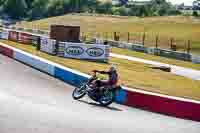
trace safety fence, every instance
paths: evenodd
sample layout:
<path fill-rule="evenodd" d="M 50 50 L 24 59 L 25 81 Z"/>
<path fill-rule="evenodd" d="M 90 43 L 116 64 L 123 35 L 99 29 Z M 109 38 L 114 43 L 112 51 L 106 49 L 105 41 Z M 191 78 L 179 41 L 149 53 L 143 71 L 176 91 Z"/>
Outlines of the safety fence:
<path fill-rule="evenodd" d="M 196 61 L 198 60 L 195 60 L 191 57 L 195 57 L 192 54 L 187 54 L 189 53 L 175 51 L 164 49 L 162 49 L 154 47 L 146 47 L 143 45 L 139 44 L 135 44 L 123 42 L 114 41 L 110 40 L 107 40 L 107 41 L 110 45 L 115 47 L 127 49 L 139 52 L 141 52 L 154 55 L 170 58 L 172 58 L 185 61 L 192 61 L 194 63 L 200 63 Z M 195 56 L 196 58 L 200 58 L 199 56 Z"/>
<path fill-rule="evenodd" d="M 170 50 L 184 52 L 191 53 L 192 49 L 193 48 L 191 44 L 193 42 L 190 40 L 185 40 L 172 37 L 161 36 L 161 35 L 148 32 L 143 32 L 145 33 L 139 32 L 140 33 L 120 32 L 105 32 L 101 33 L 93 32 L 81 32 L 81 38 L 84 40 L 90 40 L 95 37 L 96 38 L 101 38 L 105 40 L 111 40 L 116 41 L 129 43 L 145 45 L 143 46 L 148 47 L 154 47 L 164 49 L 168 49 Z"/>
<path fill-rule="evenodd" d="M 2 30 L 0 33 L 0 38 L 3 39 L 17 42 L 29 45 L 30 44 L 36 46 L 37 50 L 39 50 L 45 52 L 49 54 L 63 57 L 67 58 L 71 58 L 87 60 L 99 61 L 104 62 L 108 62 L 109 58 L 110 49 L 109 45 L 105 45 L 93 44 L 77 43 L 67 42 L 60 42 L 56 40 L 50 39 L 51 38 L 47 35 L 45 35 L 33 33 L 17 30 L 11 29 L 2 29 Z"/>
<path fill-rule="evenodd" d="M 169 40 L 170 44 L 169 42 L 170 49 L 165 48 L 161 48 L 159 47 L 159 43 L 165 43 L 160 41 L 163 41 L 157 36 L 154 43 L 156 45 L 151 45 L 152 47 L 145 45 L 146 35 L 147 34 L 140 34 L 135 35 L 135 41 L 126 41 L 120 40 L 118 39 L 119 33 L 115 33 L 111 34 L 107 33 L 103 34 L 103 38 L 100 34 L 94 33 L 91 35 L 86 35 L 82 32 L 80 37 L 81 41 L 90 43 L 99 44 L 105 44 L 105 42 L 111 46 L 120 48 L 127 49 L 135 51 L 164 57 L 169 58 L 177 59 L 179 60 L 188 61 L 192 62 L 196 64 L 200 64 L 200 56 L 196 55 L 190 53 L 191 49 L 191 41 L 189 40 L 186 42 L 181 42 L 181 44 L 184 43 L 185 45 L 184 51 L 176 51 L 179 46 L 176 40 L 172 38 Z M 44 36 L 49 37 L 49 31 L 44 31 L 35 29 L 31 29 L 19 27 L 9 27 L 10 30 L 15 30 L 21 32 L 23 32 L 34 35 L 32 41 L 35 45 L 37 38 L 37 36 Z M 58 56 L 62 56 L 64 55 L 63 51 L 64 47 L 63 48 L 64 43 L 60 42 L 57 48 L 62 50 L 56 54 L 60 55 Z M 106 60 L 108 60 L 109 50 L 107 46 L 106 45 L 105 52 Z M 101 48 L 97 50 L 97 55 L 101 55 L 102 51 L 100 50 Z M 126 33 L 129 34 L 129 39 L 133 38 L 130 33 Z M 138 42 L 136 38 L 140 38 L 139 41 Z M 77 51 L 81 52 L 80 48 L 78 48 L 79 50 Z M 108 39 L 112 37 L 114 39 Z M 87 37 L 90 36 L 89 38 Z"/>

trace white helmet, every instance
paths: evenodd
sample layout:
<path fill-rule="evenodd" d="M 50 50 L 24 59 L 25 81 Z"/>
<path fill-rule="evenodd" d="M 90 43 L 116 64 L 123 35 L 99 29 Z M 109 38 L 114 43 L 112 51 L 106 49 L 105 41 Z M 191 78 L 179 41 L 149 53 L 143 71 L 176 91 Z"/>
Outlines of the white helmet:
<path fill-rule="evenodd" d="M 116 71 L 117 70 L 117 66 L 114 64 L 112 64 L 110 68 L 110 71 Z"/>

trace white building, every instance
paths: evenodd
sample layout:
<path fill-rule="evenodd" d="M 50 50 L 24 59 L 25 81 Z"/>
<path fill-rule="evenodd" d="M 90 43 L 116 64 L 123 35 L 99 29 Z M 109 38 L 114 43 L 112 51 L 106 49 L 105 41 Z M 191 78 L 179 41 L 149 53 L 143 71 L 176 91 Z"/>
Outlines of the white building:
<path fill-rule="evenodd" d="M 127 4 L 129 0 L 112 0 L 112 4 L 114 5 L 123 4 Z"/>
<path fill-rule="evenodd" d="M 120 1 L 118 0 L 112 0 L 112 4 L 115 5 L 121 4 L 120 3 Z"/>
<path fill-rule="evenodd" d="M 193 9 L 200 10 L 200 0 L 197 0 L 193 2 Z"/>
<path fill-rule="evenodd" d="M 152 1 L 147 1 L 143 0 L 145 1 L 130 0 L 112 0 L 112 4 L 115 5 L 121 4 L 121 3 L 125 4 L 134 5 L 145 5 L 150 3 Z"/>

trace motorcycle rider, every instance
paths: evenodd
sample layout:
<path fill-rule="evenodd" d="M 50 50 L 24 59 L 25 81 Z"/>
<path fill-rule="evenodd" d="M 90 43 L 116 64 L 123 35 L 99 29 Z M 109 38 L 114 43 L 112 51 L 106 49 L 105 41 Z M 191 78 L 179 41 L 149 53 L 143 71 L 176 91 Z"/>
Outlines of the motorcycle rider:
<path fill-rule="evenodd" d="M 111 65 L 108 71 L 103 71 L 93 70 L 94 73 L 104 74 L 108 75 L 109 79 L 108 77 L 108 80 L 96 80 L 93 82 L 95 85 L 94 89 L 95 88 L 97 89 L 103 86 L 108 86 L 113 88 L 113 89 L 117 87 L 118 79 L 118 73 L 115 65 Z"/>

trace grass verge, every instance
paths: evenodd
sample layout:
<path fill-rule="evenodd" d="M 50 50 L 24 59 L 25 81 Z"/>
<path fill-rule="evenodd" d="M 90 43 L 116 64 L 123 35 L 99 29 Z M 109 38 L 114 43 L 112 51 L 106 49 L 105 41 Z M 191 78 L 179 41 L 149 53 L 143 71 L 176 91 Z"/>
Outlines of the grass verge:
<path fill-rule="evenodd" d="M 115 17 L 111 16 L 93 15 L 94 16 L 88 15 L 82 15 L 80 14 L 72 15 L 68 14 L 70 15 L 66 15 L 48 18 L 36 21 L 30 22 L 22 22 L 16 25 L 24 27 L 35 28 L 44 30 L 48 30 L 51 24 L 74 25 L 81 25 L 81 32 L 84 32 L 84 35 L 90 36 L 94 36 L 97 31 L 99 37 L 109 38 L 113 38 L 113 32 L 120 32 L 120 36 L 121 40 L 127 40 L 128 37 L 127 32 L 131 32 L 130 37 L 131 42 L 142 41 L 142 36 L 145 31 L 146 35 L 146 40 L 145 42 L 146 46 L 155 46 L 156 35 L 160 35 L 159 36 L 158 46 L 162 48 L 170 48 L 170 38 L 174 38 L 176 44 L 178 49 L 179 50 L 183 51 L 187 40 L 191 40 L 191 50 L 193 53 L 200 54 L 200 40 L 199 36 L 200 32 L 200 22 L 198 18 L 187 16 L 173 16 L 151 17 L 140 18 L 136 17 Z M 109 34 L 105 35 L 106 31 Z"/>
<path fill-rule="evenodd" d="M 196 100 L 200 100 L 200 81 L 197 81 L 183 77 L 177 76 L 170 73 L 163 72 L 158 70 L 154 70 L 150 68 L 150 65 L 146 65 L 142 63 L 134 62 L 132 62 L 125 60 L 115 58 L 111 58 L 109 63 L 115 63 L 119 64 L 118 68 L 120 75 L 120 83 L 126 86 L 134 88 L 139 88 L 142 90 L 144 90 L 158 93 L 175 96 L 187 98 Z M 108 68 L 110 64 L 97 63 L 88 61 L 71 59 L 62 58 L 54 56 L 49 55 L 45 53 L 36 51 L 35 47 L 28 45 L 20 44 L 18 43 L 5 40 L 0 40 L 2 42 L 9 45 L 22 50 L 33 54 L 46 59 L 60 64 L 70 68 L 78 70 L 85 73 L 89 73 L 91 70 L 95 69 L 99 69 L 103 70 Z"/>

